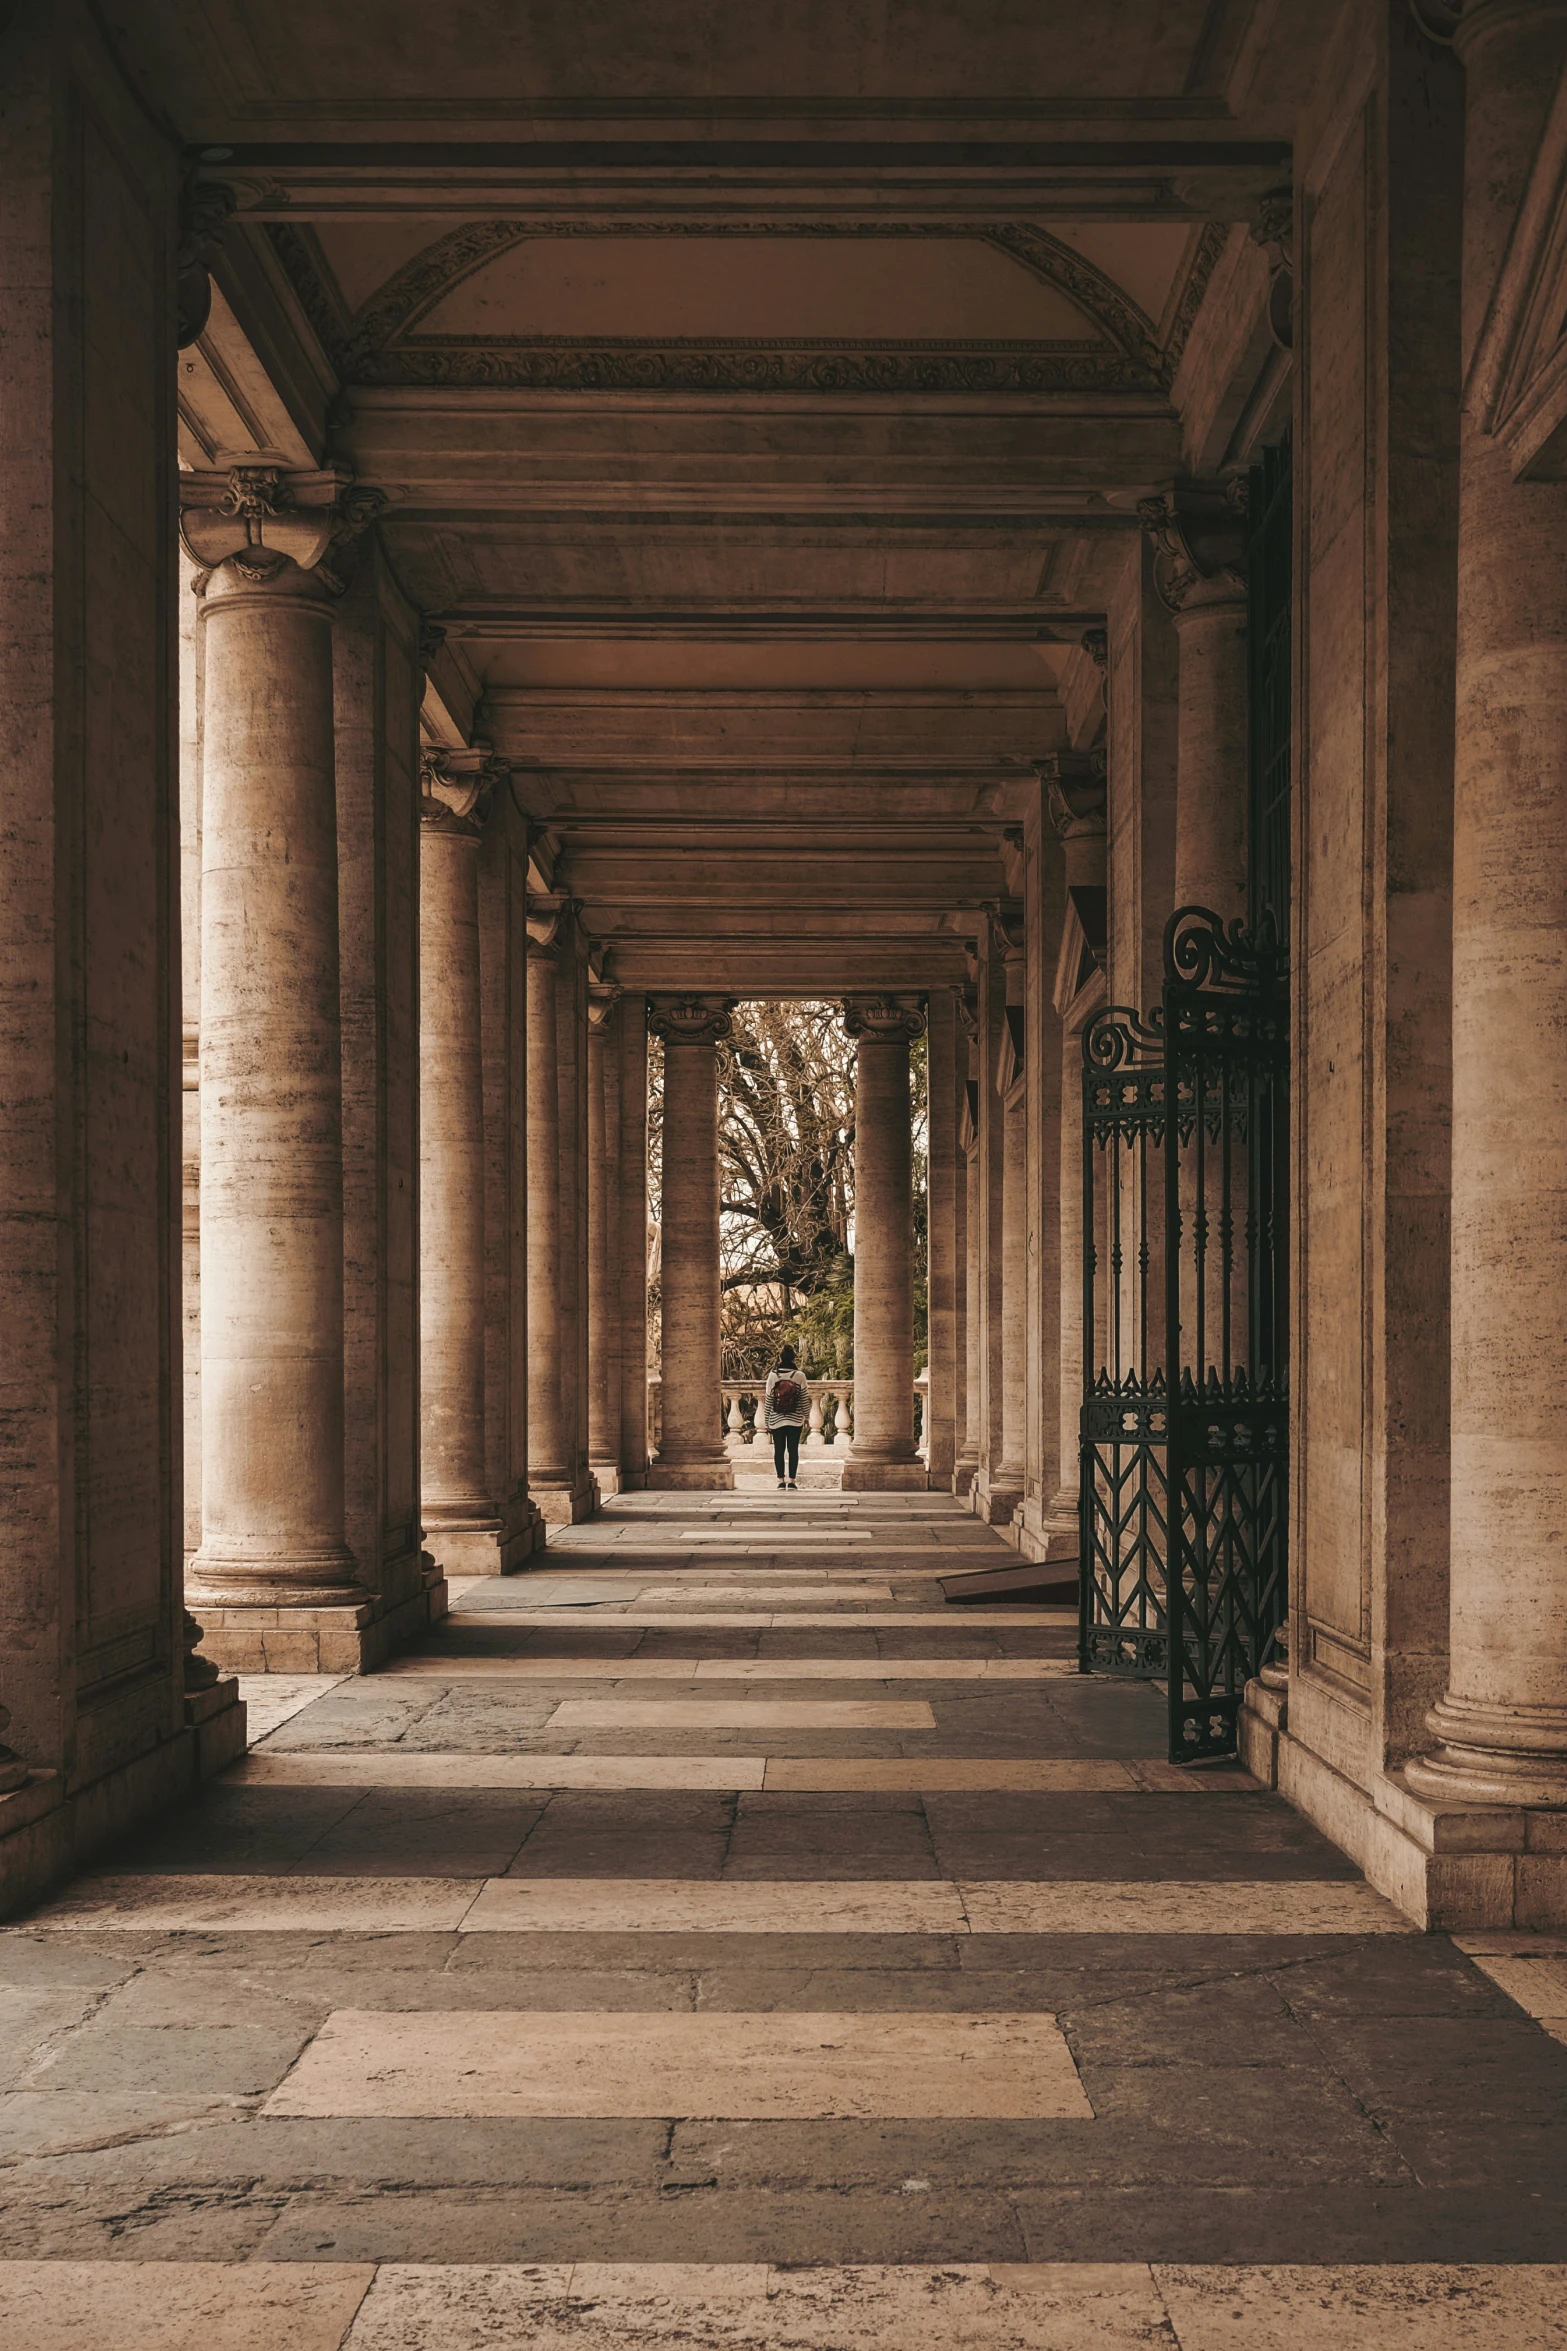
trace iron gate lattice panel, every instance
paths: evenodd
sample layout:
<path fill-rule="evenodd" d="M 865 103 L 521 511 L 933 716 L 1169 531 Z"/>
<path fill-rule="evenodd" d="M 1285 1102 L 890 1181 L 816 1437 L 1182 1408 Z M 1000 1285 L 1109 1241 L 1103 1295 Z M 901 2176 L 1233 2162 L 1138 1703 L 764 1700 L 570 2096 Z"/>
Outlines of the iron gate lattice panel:
<path fill-rule="evenodd" d="M 1166 1100 L 1162 1013 L 1146 1023 L 1129 1008 L 1109 1006 L 1096 1013 L 1084 1032 L 1084 1396 L 1080 1434 L 1080 1669 L 1145 1679 L 1164 1676 L 1169 1658 L 1164 1566 L 1168 1555 L 1167 1396 L 1163 1360 L 1162 1299 L 1155 1256 L 1162 1253 Z"/>
<path fill-rule="evenodd" d="M 1107 1007 L 1084 1034 L 1085 1392 L 1081 1426 L 1082 1668 L 1164 1681 L 1172 1759 L 1194 1760 L 1235 1751 L 1241 1691 L 1270 1655 L 1286 1604 L 1287 1450 L 1285 1275 L 1288 1027 L 1286 966 L 1267 917 L 1254 934 L 1201 908 L 1182 908 L 1166 928 L 1163 1002 L 1150 1019 Z"/>

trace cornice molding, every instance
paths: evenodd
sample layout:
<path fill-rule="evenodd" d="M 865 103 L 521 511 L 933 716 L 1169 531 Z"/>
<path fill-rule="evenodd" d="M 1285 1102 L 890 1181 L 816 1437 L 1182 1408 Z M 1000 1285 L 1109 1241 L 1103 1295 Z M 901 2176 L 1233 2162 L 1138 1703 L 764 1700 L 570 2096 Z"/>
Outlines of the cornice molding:
<path fill-rule="evenodd" d="M 732 1034 L 732 1011 L 738 999 L 725 995 L 649 996 L 648 1023 L 650 1032 L 666 1046 L 692 1045 L 713 1046 Z"/>

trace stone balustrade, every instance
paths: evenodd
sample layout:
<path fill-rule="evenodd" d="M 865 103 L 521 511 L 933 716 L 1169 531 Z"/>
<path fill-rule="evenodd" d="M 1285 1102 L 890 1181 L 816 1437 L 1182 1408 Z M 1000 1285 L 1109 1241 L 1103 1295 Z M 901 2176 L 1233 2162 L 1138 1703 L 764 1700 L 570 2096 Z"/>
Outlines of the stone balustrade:
<path fill-rule="evenodd" d="M 810 1408 L 801 1450 L 821 1453 L 841 1443 L 847 1452 L 854 1428 L 854 1379 L 814 1378 L 810 1380 Z M 726 1450 L 733 1458 L 756 1441 L 759 1410 L 765 1382 L 720 1382 L 721 1427 Z M 928 1420 L 928 1375 L 922 1371 L 911 1385 L 911 1418 L 918 1450 L 923 1454 Z M 655 1375 L 648 1380 L 648 1424 L 651 1442 L 655 1443 L 662 1416 L 662 1381 Z"/>

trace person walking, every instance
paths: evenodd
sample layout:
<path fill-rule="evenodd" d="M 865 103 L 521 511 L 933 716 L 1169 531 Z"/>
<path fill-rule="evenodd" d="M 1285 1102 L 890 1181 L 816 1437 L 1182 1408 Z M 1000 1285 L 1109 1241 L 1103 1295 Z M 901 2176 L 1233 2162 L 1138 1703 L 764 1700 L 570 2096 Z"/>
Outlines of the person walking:
<path fill-rule="evenodd" d="M 797 1366 L 794 1349 L 786 1345 L 780 1352 L 777 1367 L 768 1373 L 763 1404 L 764 1427 L 772 1434 L 778 1490 L 796 1490 L 801 1433 L 809 1414 L 809 1385 Z"/>

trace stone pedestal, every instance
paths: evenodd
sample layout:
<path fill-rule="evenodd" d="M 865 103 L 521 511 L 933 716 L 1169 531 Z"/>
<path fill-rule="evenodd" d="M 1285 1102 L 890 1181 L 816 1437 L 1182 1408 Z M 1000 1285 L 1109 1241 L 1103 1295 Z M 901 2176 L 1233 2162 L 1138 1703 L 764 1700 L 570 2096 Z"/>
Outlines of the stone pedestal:
<path fill-rule="evenodd" d="M 844 1491 L 924 1490 L 929 1481 L 913 1439 L 913 1232 L 909 1041 L 923 1032 L 926 1017 L 917 998 L 871 997 L 846 1002 L 845 1025 L 858 1042 L 855 1117 L 855 1324 L 854 1434 L 841 1479 Z"/>
<path fill-rule="evenodd" d="M 1453 880 L 1453 1016 L 1450 1663 L 1447 1690 L 1428 1717 L 1437 1748 L 1408 1766 L 1408 1785 L 1424 1805 L 1495 1805 L 1529 1852 L 1533 1838 L 1567 1856 L 1567 1821 L 1533 1820 L 1524 1807 L 1567 1807 L 1567 1324 L 1567 1224 L 1562 1207 L 1567 1128 L 1567 592 L 1561 560 L 1567 529 L 1567 483 L 1514 480 L 1509 447 L 1491 431 L 1486 371 L 1473 363 L 1567 46 L 1567 13 L 1558 6 L 1484 0 L 1465 9 L 1456 40 L 1467 74 L 1463 278 L 1465 406 L 1461 424 Z M 1567 1922 L 1567 1886 L 1545 1904 L 1531 1896 L 1529 1923 Z"/>
<path fill-rule="evenodd" d="M 578 1452 L 572 1412 L 571 1335 L 564 1324 L 561 1103 L 558 990 L 566 927 L 575 911 L 568 901 L 555 898 L 530 901 L 527 987 L 529 1479 L 530 1493 L 546 1524 L 570 1524 L 589 1516 L 593 1506 L 593 1483 Z"/>
<path fill-rule="evenodd" d="M 720 1300 L 716 1042 L 730 1030 L 729 998 L 655 998 L 649 1004 L 649 1025 L 664 1044 L 664 1102 L 662 1178 L 662 1438 L 648 1474 L 648 1486 L 663 1489 L 733 1489 L 734 1473 L 723 1446 L 720 1413 Z"/>
<path fill-rule="evenodd" d="M 483 768 L 429 753 L 422 762 L 420 822 L 420 1311 L 422 1516 L 428 1548 L 449 1574 L 478 1575 L 500 1572 L 504 1549 L 502 1520 L 487 1490 L 485 1448 L 485 1182 L 477 864 L 487 800 Z"/>
<path fill-rule="evenodd" d="M 189 1583 L 215 1658 L 231 1661 L 223 1636 L 233 1611 L 329 1610 L 354 1623 L 369 1603 L 344 1536 L 343 1204 L 331 611 L 326 584 L 282 553 L 259 547 L 217 566 L 206 583 L 201 1019 L 202 1542 Z"/>

